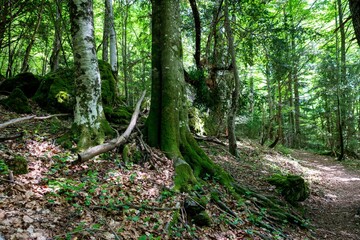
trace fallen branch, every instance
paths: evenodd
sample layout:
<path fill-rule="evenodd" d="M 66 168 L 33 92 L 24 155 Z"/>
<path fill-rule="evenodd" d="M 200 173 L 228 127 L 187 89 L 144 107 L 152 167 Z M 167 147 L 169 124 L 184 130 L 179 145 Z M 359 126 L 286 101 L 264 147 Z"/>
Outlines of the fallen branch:
<path fill-rule="evenodd" d="M 78 154 L 78 159 L 72 163 L 75 164 L 81 163 L 94 157 L 102 153 L 104 153 L 114 149 L 122 144 L 126 142 L 135 126 L 137 121 L 138 116 L 140 112 L 140 107 L 146 92 L 145 90 L 137 103 L 129 125 L 128 126 L 126 130 L 121 136 L 114 139 L 106 143 L 92 147 Z"/>
<path fill-rule="evenodd" d="M 197 140 L 199 140 L 211 142 L 224 146 L 228 146 L 226 144 L 215 137 L 205 137 L 197 135 L 196 135 L 193 137 Z"/>
<path fill-rule="evenodd" d="M 40 117 L 36 117 L 36 115 L 33 115 L 20 118 L 13 119 L 1 124 L 0 125 L 0 129 L 5 128 L 11 125 L 21 122 L 32 120 L 43 120 L 48 119 L 54 117 L 63 116 L 67 116 L 70 114 L 55 114 L 53 115 L 46 116 Z"/>

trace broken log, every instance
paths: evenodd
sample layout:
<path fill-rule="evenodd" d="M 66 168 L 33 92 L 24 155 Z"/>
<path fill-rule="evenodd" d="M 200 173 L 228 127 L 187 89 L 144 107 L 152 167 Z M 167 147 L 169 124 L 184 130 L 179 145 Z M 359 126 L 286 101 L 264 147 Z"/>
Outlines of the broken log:
<path fill-rule="evenodd" d="M 92 147 L 78 154 L 78 159 L 72 163 L 75 164 L 81 163 L 90 159 L 102 153 L 104 153 L 114 149 L 119 146 L 125 143 L 129 137 L 136 124 L 140 111 L 140 107 L 143 100 L 145 96 L 146 91 L 144 91 L 141 97 L 137 103 L 133 114 L 130 123 L 124 133 L 120 136 L 114 139 L 113 139 L 106 143 L 95 146 Z"/>

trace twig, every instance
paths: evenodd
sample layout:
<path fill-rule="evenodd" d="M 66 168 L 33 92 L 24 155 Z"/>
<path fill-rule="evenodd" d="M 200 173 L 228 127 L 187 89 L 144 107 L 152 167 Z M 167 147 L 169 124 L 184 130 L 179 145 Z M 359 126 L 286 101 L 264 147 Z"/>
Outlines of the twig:
<path fill-rule="evenodd" d="M 63 116 L 67 116 L 70 114 L 55 114 L 53 115 L 46 116 L 40 117 L 36 117 L 36 115 L 33 115 L 20 118 L 13 119 L 1 124 L 0 125 L 0 129 L 4 128 L 17 123 L 26 121 L 31 120 L 43 120 L 48 119 L 54 117 Z"/>

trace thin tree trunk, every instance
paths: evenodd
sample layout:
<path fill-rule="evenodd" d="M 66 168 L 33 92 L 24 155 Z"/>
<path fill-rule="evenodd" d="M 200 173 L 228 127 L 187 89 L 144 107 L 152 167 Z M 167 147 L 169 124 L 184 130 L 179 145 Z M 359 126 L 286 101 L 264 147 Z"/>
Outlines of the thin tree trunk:
<path fill-rule="evenodd" d="M 231 57 L 231 62 L 233 67 L 234 81 L 234 88 L 232 92 L 231 106 L 229 111 L 228 118 L 228 127 L 229 137 L 228 135 L 229 143 L 229 152 L 234 156 L 238 157 L 237 145 L 236 140 L 236 127 L 235 125 L 236 115 L 238 108 L 238 104 L 240 92 L 240 81 L 236 59 L 235 49 L 234 45 L 234 41 L 232 31 L 230 24 L 229 14 L 228 9 L 228 0 L 225 0 L 224 12 L 225 20 L 225 28 L 227 36 L 229 52 Z"/>
<path fill-rule="evenodd" d="M 23 60 L 21 70 L 21 72 L 25 72 L 27 71 L 29 67 L 29 63 L 28 63 L 31 51 L 36 38 L 35 38 L 41 22 L 42 18 L 42 14 L 44 7 L 44 2 L 42 2 L 40 9 L 38 13 L 37 20 L 34 31 L 30 39 L 29 45 L 27 46 Z"/>
<path fill-rule="evenodd" d="M 62 28 L 61 8 L 61 1 L 57 0 L 55 0 L 56 4 L 56 13 L 54 21 L 54 25 L 55 31 L 53 44 L 52 53 L 50 59 L 50 68 L 52 72 L 57 70 L 59 67 L 59 59 L 61 48 Z"/>
<path fill-rule="evenodd" d="M 128 4 L 128 0 L 126 0 L 125 3 L 124 9 L 123 20 L 122 25 L 123 23 L 122 30 L 122 57 L 124 82 L 125 98 L 128 105 L 130 100 L 129 91 L 129 82 L 128 63 L 127 43 L 127 33 L 128 13 L 129 9 Z"/>
<path fill-rule="evenodd" d="M 199 13 L 197 5 L 196 0 L 189 0 L 191 7 L 193 15 L 195 26 L 195 37 L 196 35 L 195 42 L 195 54 L 194 56 L 197 68 L 197 69 L 201 69 L 200 59 L 201 49 L 201 22 Z"/>
<path fill-rule="evenodd" d="M 110 25 L 110 21 L 109 17 L 110 13 L 109 7 L 108 0 L 105 0 L 104 2 L 105 6 L 104 21 L 103 31 L 102 50 L 102 60 L 106 62 L 108 62 L 109 58 L 109 41 Z"/>

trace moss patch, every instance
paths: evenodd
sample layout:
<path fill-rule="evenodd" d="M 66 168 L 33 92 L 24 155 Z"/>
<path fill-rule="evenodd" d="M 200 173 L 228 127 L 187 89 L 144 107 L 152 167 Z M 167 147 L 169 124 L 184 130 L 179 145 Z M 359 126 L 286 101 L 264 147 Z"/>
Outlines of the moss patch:
<path fill-rule="evenodd" d="M 7 160 L 6 161 L 6 165 L 7 165 L 9 169 L 13 171 L 13 174 L 24 174 L 28 173 L 28 164 L 27 160 L 23 157 L 19 155 L 16 155 L 13 159 Z"/>
<path fill-rule="evenodd" d="M 27 73 L 22 73 L 15 76 L 6 80 L 0 85 L 0 89 L 3 91 L 11 92 L 16 88 L 20 88 L 28 98 L 31 98 L 35 93 L 40 85 L 41 80 L 40 77 L 36 76 L 32 73 L 26 72 Z"/>
<path fill-rule="evenodd" d="M 4 105 L 6 108 L 17 113 L 31 113 L 31 108 L 30 106 L 27 98 L 21 89 L 17 88 L 15 88 L 7 98 L 0 101 L 0 104 Z"/>
<path fill-rule="evenodd" d="M 274 174 L 274 175 L 267 179 L 267 181 L 271 184 L 276 186 L 280 191 L 280 192 L 289 203 L 293 204 L 300 201 L 303 201 L 309 197 L 310 191 L 308 185 L 305 181 L 301 176 L 293 175 L 288 175 Z"/>
<path fill-rule="evenodd" d="M 75 86 L 74 81 L 75 77 L 73 68 L 63 68 L 48 74 L 44 77 L 40 85 L 33 98 L 41 107 L 49 111 L 54 112 L 72 112 L 75 104 Z M 116 103 L 115 93 L 115 89 L 116 83 L 109 64 L 99 59 L 99 67 L 101 79 L 102 87 L 102 99 L 104 108 L 112 109 L 114 104 Z"/>

